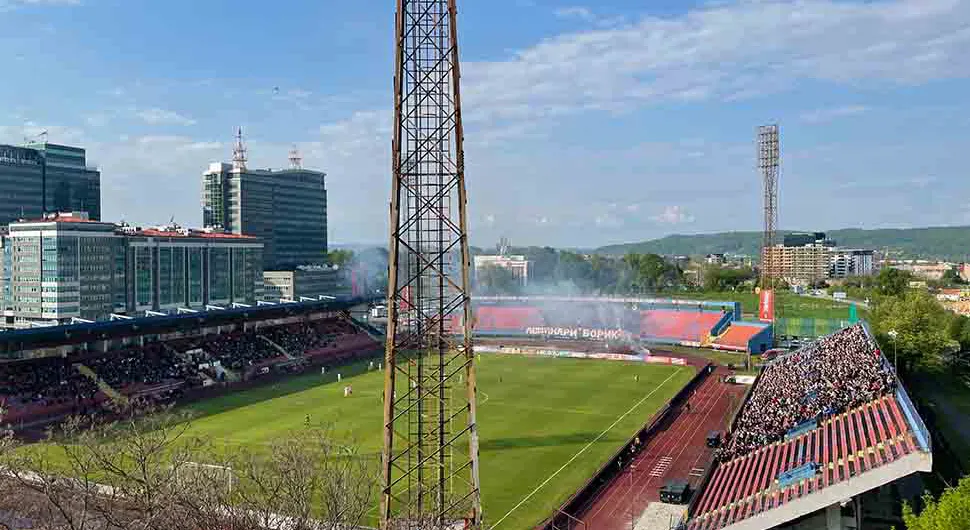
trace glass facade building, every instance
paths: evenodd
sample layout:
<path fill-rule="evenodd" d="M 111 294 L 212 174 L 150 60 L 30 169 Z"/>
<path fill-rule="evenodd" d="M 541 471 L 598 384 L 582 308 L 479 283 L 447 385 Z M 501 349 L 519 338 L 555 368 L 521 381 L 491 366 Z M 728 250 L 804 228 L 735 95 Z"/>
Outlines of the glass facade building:
<path fill-rule="evenodd" d="M 287 269 L 300 265 L 320 265 L 326 263 L 327 249 L 327 194 L 325 186 L 325 173 L 303 169 L 259 170 L 236 168 L 229 164 L 215 162 L 203 175 L 203 222 L 206 227 L 217 228 L 229 233 L 256 236 L 263 242 L 263 270 Z"/>
<path fill-rule="evenodd" d="M 77 217 L 66 217 L 60 221 L 11 223 L 5 243 L 10 247 L 10 268 L 4 270 L 4 284 L 9 283 L 10 294 L 9 305 L 15 327 L 25 327 L 31 322 L 68 322 L 73 318 L 96 320 L 113 312 L 115 301 L 114 292 L 124 281 L 114 266 L 114 258 L 124 245 L 124 239 L 116 237 L 114 224 L 95 222 Z"/>
<path fill-rule="evenodd" d="M 93 221 L 80 216 L 52 217 L 43 221 L 10 223 L 8 236 L 3 239 L 6 261 L 3 273 L 4 306 L 10 316 L 6 327 L 26 327 L 39 323 L 68 323 L 75 318 L 97 321 L 109 318 L 112 313 L 135 314 L 148 310 L 161 311 L 236 303 L 254 303 L 262 298 L 262 245 L 256 238 L 186 230 L 175 227 L 160 229 L 138 229 Z"/>
<path fill-rule="evenodd" d="M 87 213 L 92 220 L 99 220 L 101 214 L 100 191 L 100 172 L 87 166 L 85 149 L 47 143 L 34 143 L 23 147 L 0 145 L 0 224 L 6 224 L 22 218 L 41 218 L 44 213 L 74 211 Z"/>

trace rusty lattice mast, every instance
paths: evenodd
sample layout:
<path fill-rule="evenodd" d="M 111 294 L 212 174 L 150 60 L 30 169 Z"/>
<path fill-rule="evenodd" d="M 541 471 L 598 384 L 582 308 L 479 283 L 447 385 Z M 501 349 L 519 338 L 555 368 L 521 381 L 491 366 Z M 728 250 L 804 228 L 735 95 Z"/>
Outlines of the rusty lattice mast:
<path fill-rule="evenodd" d="M 476 378 L 471 336 L 470 280 L 460 92 L 455 0 L 397 0 L 390 232 L 387 341 L 385 363 L 383 477 L 380 526 L 384 529 L 441 529 L 461 523 L 470 528 L 481 527 L 476 410 Z"/>
<path fill-rule="evenodd" d="M 778 268 L 774 262 L 774 252 L 770 250 L 777 242 L 778 206 L 778 185 L 780 150 L 779 145 L 779 131 L 778 124 L 759 126 L 758 133 L 758 163 L 763 182 L 763 210 L 764 220 L 760 282 L 761 289 L 772 289 L 773 281 L 779 274 Z"/>

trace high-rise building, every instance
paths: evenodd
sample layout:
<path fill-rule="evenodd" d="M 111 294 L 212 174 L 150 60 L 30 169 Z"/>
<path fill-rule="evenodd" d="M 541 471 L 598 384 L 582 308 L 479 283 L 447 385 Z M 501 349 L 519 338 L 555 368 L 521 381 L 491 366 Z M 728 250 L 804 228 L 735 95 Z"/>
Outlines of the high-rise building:
<path fill-rule="evenodd" d="M 174 226 L 145 229 L 95 221 L 80 213 L 48 215 L 42 220 L 11 223 L 4 244 L 3 282 L 5 297 L 6 327 L 26 327 L 37 324 L 69 323 L 72 319 L 103 320 L 113 314 L 135 314 L 146 310 L 171 311 L 181 308 L 200 309 L 207 305 L 227 305 L 235 302 L 254 303 L 262 298 L 261 244 L 256 238 L 192 230 Z"/>
<path fill-rule="evenodd" d="M 869 275 L 874 273 L 873 250 L 837 248 L 835 241 L 827 238 L 824 232 L 786 234 L 783 244 L 763 250 L 763 259 L 771 259 L 777 269 L 778 276 L 794 284 L 811 283 L 828 278 L 843 278 L 848 276 Z"/>
<path fill-rule="evenodd" d="M 812 245 L 794 246 L 777 245 L 763 249 L 762 262 L 770 261 L 774 266 L 777 276 L 793 284 L 804 282 L 812 283 L 827 278 L 829 273 L 829 249 L 821 245 L 810 244 Z"/>
<path fill-rule="evenodd" d="M 327 261 L 327 194 L 325 186 L 325 173 L 302 168 L 298 157 L 291 157 L 292 164 L 289 169 L 275 170 L 270 169 L 260 170 L 247 168 L 245 154 L 240 132 L 234 152 L 233 163 L 212 163 L 203 175 L 203 225 L 231 233 L 256 236 L 264 243 L 263 266 L 265 270 L 287 270 L 300 265 L 322 265 Z"/>
<path fill-rule="evenodd" d="M 829 251 L 830 261 L 830 277 L 835 278 L 843 278 L 851 276 L 864 276 L 871 275 L 875 272 L 874 263 L 874 251 L 866 249 L 844 249 L 834 248 Z"/>
<path fill-rule="evenodd" d="M 100 219 L 101 208 L 100 197 L 100 171 L 87 166 L 85 149 L 43 142 L 28 144 L 24 147 L 0 145 L 0 224 L 5 225 L 20 218 L 40 218 L 45 212 L 66 211 L 86 212 L 93 221 Z"/>

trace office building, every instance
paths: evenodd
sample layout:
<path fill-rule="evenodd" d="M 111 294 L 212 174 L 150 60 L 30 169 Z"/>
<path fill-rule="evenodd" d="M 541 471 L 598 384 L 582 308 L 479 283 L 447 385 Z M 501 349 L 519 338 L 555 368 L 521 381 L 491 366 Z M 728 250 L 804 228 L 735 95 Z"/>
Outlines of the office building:
<path fill-rule="evenodd" d="M 843 278 L 851 276 L 866 276 L 874 274 L 874 251 L 862 249 L 849 249 L 831 248 L 829 254 L 830 265 L 829 276 L 832 278 Z"/>
<path fill-rule="evenodd" d="M 337 296 L 349 294 L 344 277 L 343 271 L 327 266 L 303 266 L 288 270 L 263 271 L 264 287 L 264 301 L 277 301 L 281 299 L 292 300 L 298 300 L 302 297 L 315 298 L 322 296 Z"/>
<path fill-rule="evenodd" d="M 42 220 L 11 223 L 4 241 L 5 259 L 9 252 L 9 267 L 4 266 L 4 292 L 9 294 L 5 302 L 6 327 L 25 327 L 44 324 L 64 324 L 76 319 L 95 321 L 109 318 L 111 314 L 141 314 L 145 311 L 175 311 L 179 308 L 202 309 L 207 305 L 225 305 L 233 303 L 254 303 L 262 297 L 261 242 L 251 237 L 191 230 L 175 226 L 145 229 L 96 221 L 81 213 L 49 215 Z"/>
<path fill-rule="evenodd" d="M 263 282 L 262 275 L 262 244 L 255 237 L 187 229 L 176 226 L 136 229 L 121 227 L 127 241 L 126 301 L 128 311 L 172 311 L 181 307 L 198 308 L 206 305 L 225 306 L 235 303 L 250 304 L 262 299 Z"/>
<path fill-rule="evenodd" d="M 86 212 L 92 220 L 100 219 L 101 210 L 100 197 L 100 174 L 98 170 L 87 166 L 85 149 L 42 142 L 28 144 L 23 147 L 0 145 L 0 224 L 4 225 L 22 218 L 41 218 L 45 212 L 62 211 Z"/>
<path fill-rule="evenodd" d="M 291 168 L 279 170 L 248 168 L 240 131 L 237 140 L 232 163 L 212 163 L 203 175 L 203 225 L 230 233 L 256 236 L 264 243 L 263 258 L 263 270 L 285 270 L 301 265 L 322 265 L 326 263 L 327 251 L 327 194 L 325 186 L 325 173 L 303 169 L 298 156 L 291 153 Z"/>

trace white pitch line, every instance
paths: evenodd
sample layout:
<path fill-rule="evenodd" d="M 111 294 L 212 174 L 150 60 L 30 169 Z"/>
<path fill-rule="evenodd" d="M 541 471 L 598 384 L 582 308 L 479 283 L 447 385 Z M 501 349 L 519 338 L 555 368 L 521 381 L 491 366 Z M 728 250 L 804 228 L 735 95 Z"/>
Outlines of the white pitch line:
<path fill-rule="evenodd" d="M 490 528 L 492 529 L 497 528 L 502 521 L 509 517 L 509 516 L 562 471 L 568 467 L 571 463 L 591 447 L 595 443 L 604 436 L 622 420 L 655 393 L 676 375 L 680 373 L 681 369 L 677 369 L 671 375 L 634 405 L 626 412 L 620 416 L 607 428 L 546 479 L 494 524 Z"/>

